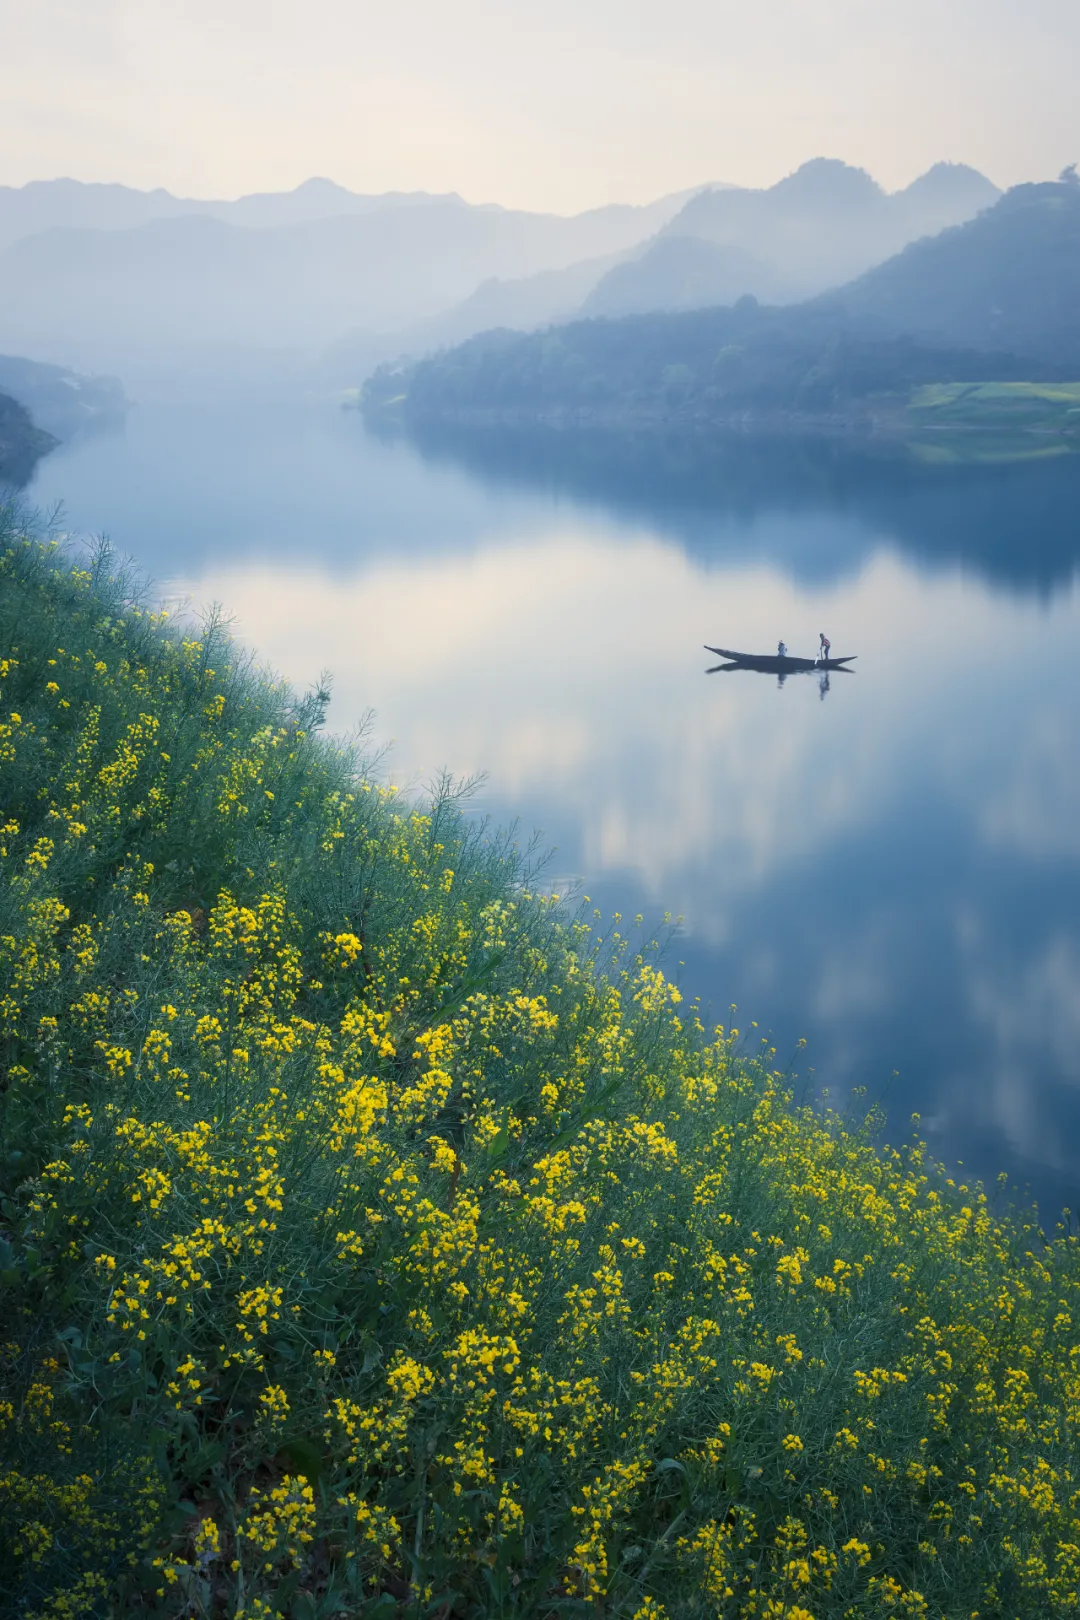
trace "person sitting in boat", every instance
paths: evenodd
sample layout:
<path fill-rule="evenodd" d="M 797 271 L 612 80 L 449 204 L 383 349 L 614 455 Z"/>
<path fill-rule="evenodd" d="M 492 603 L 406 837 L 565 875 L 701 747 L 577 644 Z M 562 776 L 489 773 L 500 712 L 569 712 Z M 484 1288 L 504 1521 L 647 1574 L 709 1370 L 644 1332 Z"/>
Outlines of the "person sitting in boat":
<path fill-rule="evenodd" d="M 787 655 L 787 651 L 785 643 L 781 640 L 778 643 L 777 656 L 784 659 Z"/>
<path fill-rule="evenodd" d="M 819 662 L 827 662 L 831 649 L 831 643 L 828 637 L 824 633 L 820 633 Z"/>

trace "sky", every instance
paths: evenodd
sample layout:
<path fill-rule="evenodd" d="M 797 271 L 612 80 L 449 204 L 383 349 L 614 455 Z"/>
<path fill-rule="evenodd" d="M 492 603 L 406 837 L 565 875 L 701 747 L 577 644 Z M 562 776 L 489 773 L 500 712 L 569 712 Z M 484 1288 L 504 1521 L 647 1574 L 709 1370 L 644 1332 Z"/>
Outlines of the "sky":
<path fill-rule="evenodd" d="M 1080 156 L 1080 3 L 1076 0 L 663 0 L 91 0 L 0 0 L 0 185 L 66 176 L 209 197 L 288 188 L 317 173 L 359 191 L 457 191 L 472 201 L 568 212 L 610 201 L 639 202 L 711 180 L 765 186 L 817 154 L 865 166 L 892 190 L 940 159 L 972 163 L 1001 185 L 1050 177 Z"/>

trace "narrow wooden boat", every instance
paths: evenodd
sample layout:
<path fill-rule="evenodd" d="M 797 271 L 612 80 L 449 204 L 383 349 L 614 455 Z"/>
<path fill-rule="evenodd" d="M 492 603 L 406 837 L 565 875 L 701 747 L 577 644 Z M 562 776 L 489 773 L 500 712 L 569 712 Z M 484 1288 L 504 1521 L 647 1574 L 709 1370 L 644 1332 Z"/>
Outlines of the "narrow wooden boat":
<path fill-rule="evenodd" d="M 792 656 L 763 655 L 743 653 L 706 645 L 704 649 L 729 662 L 715 668 L 720 669 L 746 668 L 766 672 L 782 674 L 800 672 L 843 670 L 850 673 L 846 668 L 858 655 L 852 655 L 820 661 Z"/>

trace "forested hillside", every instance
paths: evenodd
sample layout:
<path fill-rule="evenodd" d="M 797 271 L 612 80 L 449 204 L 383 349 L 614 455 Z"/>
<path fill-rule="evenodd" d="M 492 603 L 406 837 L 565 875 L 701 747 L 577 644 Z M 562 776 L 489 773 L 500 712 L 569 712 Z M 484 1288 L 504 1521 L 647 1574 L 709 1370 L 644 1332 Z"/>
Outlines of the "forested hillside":
<path fill-rule="evenodd" d="M 662 418 L 789 414 L 820 415 L 899 408 L 918 385 L 959 376 L 967 380 L 1025 378 L 1031 365 L 1013 356 L 943 348 L 902 337 L 866 336 L 847 330 L 831 311 L 804 308 L 792 311 L 762 309 L 749 299 L 736 307 L 575 323 L 528 335 L 503 332 L 486 333 L 446 353 L 405 368 L 390 366 L 378 370 L 363 388 L 364 406 L 372 414 L 395 412 L 407 417 L 446 416 L 482 420 L 485 416 L 552 417 L 577 413 L 592 418 Z"/>
<path fill-rule="evenodd" d="M 56 440 L 50 434 L 37 427 L 23 405 L 5 393 L 0 393 L 0 500 L 3 484 L 19 486 L 28 481 L 37 460 L 56 444 Z"/>
<path fill-rule="evenodd" d="M 821 301 L 849 321 L 872 320 L 887 328 L 954 345 L 1003 350 L 1029 356 L 1047 366 L 1080 372 L 1080 184 L 1073 178 L 1060 182 L 1016 187 L 978 218 L 909 247 L 892 259 Z"/>
<path fill-rule="evenodd" d="M 1080 371 L 1080 185 L 1067 182 L 1017 188 L 977 219 L 914 246 L 836 293 L 790 308 L 761 306 L 752 298 L 705 310 L 576 322 L 528 335 L 495 331 L 411 366 L 383 368 L 364 389 L 369 410 L 395 409 L 407 415 L 611 415 L 730 418 L 743 414 L 863 415 L 904 407 L 913 389 L 928 383 L 1064 379 Z"/>

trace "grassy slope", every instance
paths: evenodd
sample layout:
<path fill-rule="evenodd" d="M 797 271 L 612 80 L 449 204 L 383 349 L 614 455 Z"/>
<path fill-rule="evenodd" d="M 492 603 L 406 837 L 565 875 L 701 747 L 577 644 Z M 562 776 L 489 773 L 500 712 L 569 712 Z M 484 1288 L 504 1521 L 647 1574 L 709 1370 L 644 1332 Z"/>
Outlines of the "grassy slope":
<path fill-rule="evenodd" d="M 890 1154 L 841 1122 L 794 1107 L 766 1063 L 738 1059 L 731 1035 L 703 1032 L 653 965 L 606 944 L 525 890 L 512 848 L 466 826 L 448 800 L 409 809 L 309 731 L 320 710 L 252 677 L 217 630 L 186 642 L 126 602 L 126 585 L 39 548 L 9 527 L 0 573 L 0 951 L 3 1358 L 0 1362 L 0 1609 L 16 1615 L 605 1615 L 612 1617 L 1062 1616 L 1075 1612 L 1080 1565 L 1075 1446 L 1080 1400 L 1078 1245 L 992 1214 L 982 1194 L 929 1173 L 917 1148 Z"/>

